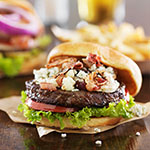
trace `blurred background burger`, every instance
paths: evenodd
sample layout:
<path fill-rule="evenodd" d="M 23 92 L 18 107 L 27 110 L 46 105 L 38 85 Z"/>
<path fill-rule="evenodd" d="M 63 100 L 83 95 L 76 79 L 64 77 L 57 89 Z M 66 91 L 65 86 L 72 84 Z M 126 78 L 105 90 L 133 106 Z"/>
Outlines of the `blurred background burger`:
<path fill-rule="evenodd" d="M 43 50 L 47 47 L 50 42 L 50 37 L 44 34 L 45 31 L 44 26 L 31 4 L 28 1 L 24 0 L 18 1 L 20 0 L 0 0 L 0 77 L 6 76 L 11 77 L 18 75 L 22 75 L 31 74 L 33 69 L 34 68 L 38 68 L 42 66 L 45 62 L 46 56 L 45 52 L 47 51 Z"/>

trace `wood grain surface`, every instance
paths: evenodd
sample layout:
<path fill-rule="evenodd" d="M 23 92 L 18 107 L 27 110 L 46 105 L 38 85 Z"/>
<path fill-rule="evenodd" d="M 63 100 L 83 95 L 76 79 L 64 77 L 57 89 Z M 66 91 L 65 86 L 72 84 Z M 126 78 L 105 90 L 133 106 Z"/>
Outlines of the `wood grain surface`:
<path fill-rule="evenodd" d="M 52 133 L 46 136 L 39 138 L 37 131 L 34 125 L 20 124 L 15 123 L 11 121 L 7 114 L 0 110 L 0 150 L 93 150 L 99 150 L 103 149 L 104 150 L 150 150 L 150 115 L 147 118 L 131 122 L 121 125 L 118 127 L 108 131 L 98 134 L 93 135 L 67 134 L 67 138 L 62 138 L 60 133 Z M 150 0 L 142 0 L 144 1 L 137 0 L 136 2 L 127 0 L 128 11 L 126 20 L 136 24 L 139 24 L 140 19 L 142 21 L 141 24 L 145 27 L 149 35 L 150 27 L 148 24 L 150 23 L 147 17 L 147 13 L 150 9 L 146 9 L 150 6 Z M 20 95 L 20 92 L 25 89 L 24 83 L 25 81 L 34 78 L 31 76 L 26 77 L 21 77 L 10 79 L 4 78 L 6 79 L 0 79 L 0 98 L 6 97 L 14 95 Z M 143 75 L 143 85 L 140 92 L 136 97 L 136 100 L 140 102 L 146 102 L 150 101 L 150 75 Z M 141 9 L 144 10 L 139 12 L 139 16 L 146 16 L 139 19 L 134 10 L 137 12 Z M 102 140 L 102 145 L 100 146 L 96 145 L 95 142 L 97 140 Z M 141 135 L 139 136 L 136 135 L 136 132 L 140 132 Z M 133 5 L 128 5 L 131 4 Z"/>
<path fill-rule="evenodd" d="M 150 115 L 146 118 L 121 125 L 118 127 L 108 131 L 99 134 L 93 135 L 67 134 L 67 138 L 61 138 L 61 134 L 57 133 L 52 133 L 46 136 L 39 138 L 37 131 L 34 125 L 20 124 L 15 123 L 10 120 L 6 113 L 0 111 L 0 150 L 43 150 L 50 149 L 54 150 L 58 149 L 63 150 L 78 150 L 82 149 L 87 150 L 95 149 L 112 150 L 150 150 Z M 20 91 L 24 89 L 24 81 L 33 78 L 29 76 L 30 77 L 22 77 L 11 79 L 4 79 L 0 80 L 0 98 L 5 97 L 13 95 L 20 95 Z M 140 93 L 136 97 L 136 101 L 146 102 L 150 101 L 150 75 L 148 75 L 143 77 L 143 85 Z M 96 140 L 102 140 L 102 146 L 97 146 L 95 143 Z M 136 136 L 136 132 L 140 132 L 141 134 L 140 136 Z"/>

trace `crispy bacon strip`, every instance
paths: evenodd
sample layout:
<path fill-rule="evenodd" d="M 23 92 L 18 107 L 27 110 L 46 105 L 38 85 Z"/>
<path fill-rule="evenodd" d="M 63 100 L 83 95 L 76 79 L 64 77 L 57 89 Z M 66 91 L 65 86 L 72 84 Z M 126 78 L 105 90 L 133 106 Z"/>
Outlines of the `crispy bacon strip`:
<path fill-rule="evenodd" d="M 96 91 L 100 89 L 100 87 L 98 87 L 91 79 L 89 75 L 85 80 L 86 84 L 86 89 L 91 92 L 92 91 Z"/>
<path fill-rule="evenodd" d="M 94 64 L 96 64 L 96 68 L 97 67 L 101 66 L 101 60 L 100 56 L 98 56 L 95 54 L 93 54 L 89 53 L 89 55 L 85 58 L 87 59 L 82 59 L 85 64 L 89 67 L 90 67 Z"/>
<path fill-rule="evenodd" d="M 95 54 L 88 53 L 90 54 L 87 56 L 87 60 L 90 62 L 94 64 L 96 64 L 97 67 L 101 66 L 101 62 L 100 64 L 101 60 L 100 56 L 98 56 Z"/>
<path fill-rule="evenodd" d="M 67 58 L 63 59 L 65 58 L 62 58 L 58 59 L 46 65 L 46 66 L 48 69 L 54 67 L 62 67 L 62 69 L 68 69 L 72 67 L 73 67 L 73 66 L 77 61 L 77 59 L 75 58 Z"/>
<path fill-rule="evenodd" d="M 100 76 L 100 72 L 101 73 L 99 70 L 95 70 L 97 71 L 93 72 L 87 76 L 85 80 L 86 84 L 86 89 L 89 91 L 96 91 L 100 89 L 102 85 L 104 85 L 107 81 L 107 80 Z"/>
<path fill-rule="evenodd" d="M 61 74 L 56 77 L 56 81 L 59 86 L 60 86 L 61 88 L 63 79 L 65 76 L 63 73 Z"/>
<path fill-rule="evenodd" d="M 34 40 L 31 36 L 25 35 L 21 36 L 15 36 L 11 37 L 10 42 L 12 45 L 21 49 L 28 49 L 29 47 L 33 47 L 35 44 Z"/>
<path fill-rule="evenodd" d="M 57 89 L 55 85 L 51 83 L 41 82 L 40 84 L 40 88 L 46 90 L 52 91 L 56 91 Z"/>
<path fill-rule="evenodd" d="M 103 64 L 99 63 L 101 62 L 101 60 L 100 56 L 97 56 L 96 59 L 96 66 L 99 67 Z"/>
<path fill-rule="evenodd" d="M 79 61 L 75 63 L 73 68 L 76 69 L 82 69 L 83 67 L 83 63 Z"/>
<path fill-rule="evenodd" d="M 94 64 L 86 59 L 82 59 L 83 63 L 89 68 Z"/>

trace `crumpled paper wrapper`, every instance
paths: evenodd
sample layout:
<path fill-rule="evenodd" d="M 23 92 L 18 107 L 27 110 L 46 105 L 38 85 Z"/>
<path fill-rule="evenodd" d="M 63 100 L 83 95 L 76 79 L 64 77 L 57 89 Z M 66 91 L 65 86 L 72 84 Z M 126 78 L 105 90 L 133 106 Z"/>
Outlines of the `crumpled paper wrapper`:
<path fill-rule="evenodd" d="M 139 103 L 144 106 L 145 106 L 146 112 L 147 113 L 139 117 L 135 117 L 127 120 L 123 119 L 118 124 L 109 126 L 100 126 L 92 128 L 87 129 L 89 130 L 79 129 L 65 129 L 63 130 L 46 127 L 36 125 L 37 129 L 37 130 L 40 137 L 41 137 L 55 131 L 61 133 L 72 133 L 89 134 L 93 134 L 103 132 L 107 130 L 111 129 L 127 122 L 129 122 L 135 120 L 141 119 L 147 117 L 150 113 L 150 102 L 146 103 Z M 0 110 L 6 112 L 11 119 L 13 121 L 17 123 L 26 123 L 30 124 L 23 115 L 24 114 L 17 110 L 18 105 L 21 103 L 21 97 L 19 96 L 13 96 L 11 97 L 0 99 Z"/>

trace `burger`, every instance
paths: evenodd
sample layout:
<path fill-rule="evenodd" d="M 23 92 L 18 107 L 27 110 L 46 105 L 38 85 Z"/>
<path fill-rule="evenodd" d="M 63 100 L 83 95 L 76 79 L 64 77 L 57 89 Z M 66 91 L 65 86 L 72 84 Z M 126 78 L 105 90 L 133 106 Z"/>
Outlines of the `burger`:
<path fill-rule="evenodd" d="M 6 76 L 10 77 L 22 74 L 31 74 L 34 68 L 38 68 L 43 66 L 46 59 L 46 55 L 44 50 L 49 43 L 50 41 L 50 37 L 44 34 L 44 27 L 42 23 L 31 5 L 28 1 L 24 0 L 18 1 L 20 0 L 0 0 L 0 77 Z"/>
<path fill-rule="evenodd" d="M 131 59 L 124 55 L 107 47 L 103 47 L 99 45 L 85 42 L 81 42 L 77 43 L 64 43 L 59 45 L 52 49 L 48 56 L 46 67 L 33 71 L 34 79 L 26 82 L 26 90 L 22 92 L 22 103 L 17 108 L 22 112 L 29 122 L 45 126 L 63 129 L 65 128 L 74 129 L 87 129 L 92 127 L 112 125 L 116 124 L 121 121 L 122 118 L 128 119 L 140 114 L 137 113 L 137 109 L 134 108 L 136 104 L 132 96 L 134 96 L 139 92 L 142 81 L 141 73 L 138 67 Z"/>

